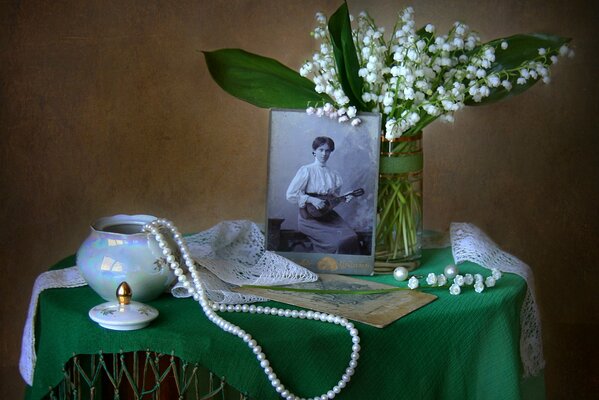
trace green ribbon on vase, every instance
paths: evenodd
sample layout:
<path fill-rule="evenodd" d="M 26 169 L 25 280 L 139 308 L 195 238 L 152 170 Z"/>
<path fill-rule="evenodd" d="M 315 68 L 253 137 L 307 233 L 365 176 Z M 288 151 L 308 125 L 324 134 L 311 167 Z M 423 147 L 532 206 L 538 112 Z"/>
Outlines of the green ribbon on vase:
<path fill-rule="evenodd" d="M 423 167 L 423 156 L 422 152 L 414 154 L 406 155 L 398 157 L 386 156 L 381 156 L 380 160 L 379 171 L 381 175 L 414 173 L 422 171 Z"/>

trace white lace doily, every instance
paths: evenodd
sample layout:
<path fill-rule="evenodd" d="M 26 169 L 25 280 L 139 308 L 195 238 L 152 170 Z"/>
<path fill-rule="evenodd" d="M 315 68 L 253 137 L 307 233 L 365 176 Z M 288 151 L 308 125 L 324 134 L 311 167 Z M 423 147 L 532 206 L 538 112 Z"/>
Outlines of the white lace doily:
<path fill-rule="evenodd" d="M 265 250 L 264 237 L 259 227 L 251 221 L 227 221 L 219 224 L 208 230 L 186 237 L 189 248 L 194 257 L 203 268 L 199 269 L 209 299 L 217 303 L 236 304 L 266 300 L 259 297 L 244 295 L 231 290 L 238 285 L 279 285 L 314 281 L 318 279 L 316 274 L 274 253 Z M 496 268 L 503 272 L 510 272 L 522 276 L 528 284 L 528 291 L 521 312 L 521 334 L 520 347 L 525 376 L 536 375 L 544 366 L 539 315 L 534 296 L 534 285 L 532 272 L 528 266 L 516 258 L 500 250 L 482 231 L 470 224 L 453 223 L 450 230 L 452 250 L 455 262 L 472 261 L 488 269 Z M 50 288 L 65 288 L 81 286 L 86 284 L 77 267 L 42 273 L 35 281 L 22 341 L 22 347 L 19 365 L 21 374 L 28 385 L 32 385 L 36 358 L 35 345 L 34 324 L 39 294 L 44 290 Z M 446 237 L 436 236 L 426 247 L 445 247 L 449 245 Z M 176 297 L 188 297 L 187 290 L 175 285 L 170 292 Z"/>
<path fill-rule="evenodd" d="M 185 238 L 191 253 L 196 261 L 203 267 L 200 271 L 207 294 L 210 300 L 218 303 L 237 304 L 267 300 L 259 297 L 237 293 L 231 290 L 234 286 L 247 285 L 281 285 L 305 282 L 312 282 L 318 279 L 317 275 L 285 258 L 265 249 L 264 244 L 264 236 L 257 225 L 249 221 L 229 221 L 223 222 L 208 230 L 189 236 Z M 173 294 L 177 297 L 184 297 L 189 296 L 188 291 L 177 284 L 173 289 Z"/>
<path fill-rule="evenodd" d="M 474 225 L 465 223 L 451 223 L 450 230 L 453 257 L 456 264 L 465 261 L 470 261 L 489 269 L 495 268 L 503 272 L 513 273 L 522 277 L 527 282 L 527 291 L 520 313 L 521 330 L 520 341 L 520 352 L 524 370 L 524 377 L 537 375 L 544 367 L 545 363 L 543 356 L 540 314 L 535 300 L 534 277 L 530 267 L 517 258 L 501 250 L 487 235 Z"/>
<path fill-rule="evenodd" d="M 87 284 L 80 273 L 77 267 L 71 267 L 63 269 L 44 272 L 38 276 L 34 284 L 23 335 L 22 342 L 21 353 L 19 363 L 19 369 L 22 376 L 28 385 L 31 386 L 33 381 L 34 368 L 36 362 L 35 345 L 34 324 L 39 296 L 43 290 L 54 288 L 67 288 L 83 286 Z"/>

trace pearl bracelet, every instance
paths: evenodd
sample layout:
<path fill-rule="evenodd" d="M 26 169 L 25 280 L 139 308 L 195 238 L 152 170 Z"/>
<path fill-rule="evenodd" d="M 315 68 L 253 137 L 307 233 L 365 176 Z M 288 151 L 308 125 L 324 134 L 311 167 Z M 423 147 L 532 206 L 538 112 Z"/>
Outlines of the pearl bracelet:
<path fill-rule="evenodd" d="M 162 252 L 178 280 L 201 306 L 203 311 L 207 318 L 221 329 L 242 339 L 252 351 L 272 386 L 281 397 L 287 400 L 320 400 L 333 399 L 349 382 L 355 371 L 359 357 L 360 345 L 360 338 L 354 324 L 345 318 L 332 314 L 312 311 L 284 309 L 273 307 L 266 307 L 244 304 L 227 305 L 215 303 L 209 300 L 205 292 L 193 259 L 181 234 L 171 221 L 164 219 L 157 219 L 144 226 L 144 231 L 148 232 L 154 236 Z M 252 336 L 241 328 L 219 316 L 216 312 L 240 312 L 254 314 L 268 314 L 282 317 L 315 320 L 340 325 L 346 329 L 351 336 L 352 348 L 349 364 L 338 383 L 322 395 L 306 399 L 295 395 L 281 383 L 262 350 L 262 348 Z M 160 228 L 169 231 L 181 254 L 181 258 L 188 270 L 192 279 L 192 283 L 188 279 L 184 270 L 173 253 Z"/>

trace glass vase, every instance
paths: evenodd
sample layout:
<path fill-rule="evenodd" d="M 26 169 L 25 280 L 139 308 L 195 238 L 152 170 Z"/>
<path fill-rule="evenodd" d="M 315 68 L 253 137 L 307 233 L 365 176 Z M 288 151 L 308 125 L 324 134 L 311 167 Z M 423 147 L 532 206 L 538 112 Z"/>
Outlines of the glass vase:
<path fill-rule="evenodd" d="M 390 141 L 383 138 L 381 146 L 379 184 L 377 206 L 377 215 L 375 272 L 384 273 L 391 273 L 398 266 L 405 266 L 409 271 L 419 266 L 422 246 L 421 242 L 422 234 L 422 176 L 423 168 L 422 131 L 415 135 L 401 137 Z"/>

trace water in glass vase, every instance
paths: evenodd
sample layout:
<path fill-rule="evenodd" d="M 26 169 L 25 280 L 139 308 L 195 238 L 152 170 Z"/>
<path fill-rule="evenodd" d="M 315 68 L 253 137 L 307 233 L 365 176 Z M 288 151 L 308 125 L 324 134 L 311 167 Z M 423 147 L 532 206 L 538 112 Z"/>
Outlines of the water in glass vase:
<path fill-rule="evenodd" d="M 398 266 L 404 266 L 410 270 L 416 268 L 420 264 L 421 250 L 422 224 L 422 173 L 423 169 L 422 136 L 421 132 L 415 135 L 402 137 L 390 141 L 382 139 L 381 150 L 379 184 L 377 208 L 376 252 L 375 267 L 375 272 L 384 273 L 391 273 Z"/>

